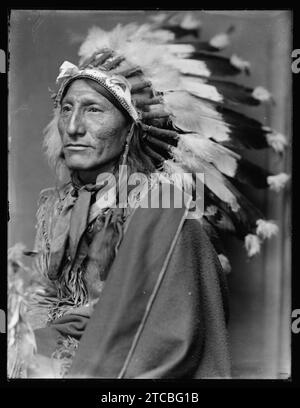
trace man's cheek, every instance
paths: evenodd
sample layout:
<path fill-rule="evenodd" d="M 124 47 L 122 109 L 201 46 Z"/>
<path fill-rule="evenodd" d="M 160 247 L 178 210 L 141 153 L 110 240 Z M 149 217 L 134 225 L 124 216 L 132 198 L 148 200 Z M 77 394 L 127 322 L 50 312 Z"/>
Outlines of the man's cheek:
<path fill-rule="evenodd" d="M 107 143 L 111 140 L 112 136 L 112 133 L 110 129 L 103 129 L 95 131 L 92 128 L 89 132 L 92 136 L 95 141 L 100 144 Z"/>
<path fill-rule="evenodd" d="M 121 144 L 121 142 L 120 137 L 117 138 L 112 135 L 105 135 L 108 136 L 104 138 L 98 139 L 97 144 L 97 152 L 99 156 L 102 155 L 106 154 L 110 156 L 112 152 L 114 154 L 116 154 L 114 153 L 119 152 L 123 149 L 120 148 Z"/>
<path fill-rule="evenodd" d="M 104 141 L 110 141 L 116 138 L 118 138 L 119 140 L 121 130 L 119 126 L 116 126 L 116 124 L 113 118 L 109 120 L 95 121 L 87 123 L 87 131 L 92 135 L 94 139 Z"/>

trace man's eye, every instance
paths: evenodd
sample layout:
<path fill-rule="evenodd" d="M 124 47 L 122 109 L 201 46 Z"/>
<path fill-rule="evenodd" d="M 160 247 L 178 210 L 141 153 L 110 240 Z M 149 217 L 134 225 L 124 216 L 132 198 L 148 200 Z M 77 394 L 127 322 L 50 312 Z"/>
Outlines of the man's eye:
<path fill-rule="evenodd" d="M 87 109 L 89 113 L 90 112 L 97 112 L 95 113 L 100 112 L 103 111 L 98 107 L 92 106 Z"/>
<path fill-rule="evenodd" d="M 71 110 L 71 106 L 69 105 L 65 105 L 61 107 L 63 108 L 60 110 L 64 113 L 70 112 Z"/>

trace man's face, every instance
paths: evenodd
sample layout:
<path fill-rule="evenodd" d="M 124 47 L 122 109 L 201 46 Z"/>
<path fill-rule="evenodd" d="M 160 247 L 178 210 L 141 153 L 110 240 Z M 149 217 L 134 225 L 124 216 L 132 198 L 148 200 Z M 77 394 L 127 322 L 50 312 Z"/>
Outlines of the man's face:
<path fill-rule="evenodd" d="M 61 109 L 58 127 L 63 146 L 63 151 L 67 167 L 72 170 L 96 170 L 112 162 L 119 157 L 123 149 L 128 127 L 125 116 L 107 99 L 90 86 L 85 80 L 75 80 L 70 86 L 63 99 L 61 105 Z"/>

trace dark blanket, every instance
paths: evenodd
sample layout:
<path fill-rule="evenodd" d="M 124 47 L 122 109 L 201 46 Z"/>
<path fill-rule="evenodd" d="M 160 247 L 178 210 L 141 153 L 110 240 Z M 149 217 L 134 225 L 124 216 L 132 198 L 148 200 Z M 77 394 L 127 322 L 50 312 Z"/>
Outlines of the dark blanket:
<path fill-rule="evenodd" d="M 37 330 L 36 334 L 39 354 L 51 355 L 55 347 L 58 334 L 69 334 L 81 340 L 68 376 L 72 378 L 76 377 L 99 378 L 213 378 L 230 376 L 230 364 L 228 354 L 226 325 L 227 303 L 227 294 L 226 285 L 218 258 L 207 236 L 198 220 L 185 219 L 184 209 L 148 209 L 138 208 L 133 215 L 98 302 L 91 317 L 71 314 L 64 316 L 47 328 Z"/>

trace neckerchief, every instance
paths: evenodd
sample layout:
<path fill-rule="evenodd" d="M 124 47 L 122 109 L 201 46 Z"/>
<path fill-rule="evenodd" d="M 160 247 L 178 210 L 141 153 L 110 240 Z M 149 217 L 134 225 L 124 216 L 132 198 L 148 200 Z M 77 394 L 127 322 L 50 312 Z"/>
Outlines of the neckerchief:
<path fill-rule="evenodd" d="M 91 220 L 89 215 L 90 215 L 91 200 L 94 195 L 106 185 L 107 179 L 100 174 L 97 178 L 96 183 L 83 185 L 75 174 L 72 177 L 72 183 L 73 189 L 67 193 L 67 196 L 64 201 L 64 205 L 58 217 L 54 226 L 50 250 L 50 258 L 48 275 L 50 279 L 56 279 L 61 269 L 63 257 L 68 243 L 69 247 L 69 254 L 72 262 L 74 262 L 80 240 L 88 224 Z M 101 206 L 96 202 L 97 209 L 92 211 L 93 219 L 101 210 Z M 109 206 L 110 202 L 106 205 Z"/>

